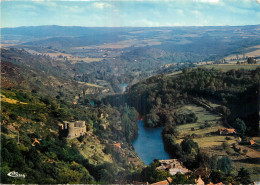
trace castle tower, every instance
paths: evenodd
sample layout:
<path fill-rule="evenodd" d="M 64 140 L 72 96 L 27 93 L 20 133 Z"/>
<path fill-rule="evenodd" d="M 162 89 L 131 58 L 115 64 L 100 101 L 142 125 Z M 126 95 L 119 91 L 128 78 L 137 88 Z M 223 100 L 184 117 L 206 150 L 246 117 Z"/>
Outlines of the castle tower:
<path fill-rule="evenodd" d="M 87 132 L 87 129 L 85 121 L 74 121 L 72 122 L 64 121 L 63 124 L 59 124 L 60 132 L 59 134 L 63 137 L 66 137 L 71 139 L 74 138 L 79 137 L 83 135 Z"/>
<path fill-rule="evenodd" d="M 77 136 L 75 134 L 75 129 L 74 122 L 68 122 L 68 136 L 69 138 Z"/>

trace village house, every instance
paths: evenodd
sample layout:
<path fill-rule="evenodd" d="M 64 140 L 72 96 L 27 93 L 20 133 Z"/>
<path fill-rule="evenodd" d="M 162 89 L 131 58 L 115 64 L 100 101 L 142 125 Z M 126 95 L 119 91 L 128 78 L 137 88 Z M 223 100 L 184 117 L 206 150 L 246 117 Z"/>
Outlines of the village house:
<path fill-rule="evenodd" d="M 128 158 L 129 163 L 135 164 L 134 165 L 135 167 L 139 167 L 140 166 L 140 162 L 137 158 L 131 157 Z"/>
<path fill-rule="evenodd" d="M 223 183 L 221 182 L 215 184 L 211 182 L 208 184 L 206 185 L 223 185 Z"/>
<path fill-rule="evenodd" d="M 60 135 L 64 137 L 66 137 L 70 139 L 79 137 L 83 135 L 87 132 L 86 125 L 85 121 L 74 121 L 72 122 L 64 121 L 63 124 L 59 124 L 60 130 Z"/>
<path fill-rule="evenodd" d="M 220 128 L 219 130 L 219 134 L 222 135 L 231 135 L 236 134 L 236 133 L 235 129 L 234 129 Z"/>
<path fill-rule="evenodd" d="M 250 145 L 254 145 L 256 143 L 252 140 L 250 140 L 249 143 Z"/>
<path fill-rule="evenodd" d="M 121 149 L 121 144 L 119 143 L 114 143 L 113 146 L 115 146 L 117 148 Z"/>
<path fill-rule="evenodd" d="M 196 184 L 199 185 L 204 185 L 205 184 L 203 180 L 202 181 L 201 177 L 200 175 L 198 179 L 195 179 Z"/>
<path fill-rule="evenodd" d="M 165 180 L 150 184 L 151 185 L 168 185 L 172 183 L 173 183 L 173 179 L 170 177 L 169 177 Z M 198 185 L 205 185 L 205 183 L 202 179 L 200 175 L 199 174 L 199 178 L 197 179 L 195 179 L 195 184 Z M 208 184 L 206 185 L 223 185 L 223 183 L 221 182 L 215 184 L 211 182 Z M 144 184 L 146 183 L 141 183 Z"/>
<path fill-rule="evenodd" d="M 169 176 L 166 180 L 157 182 L 155 183 L 150 184 L 152 185 L 167 185 L 171 184 L 172 180 L 171 176 L 170 178 Z"/>
<path fill-rule="evenodd" d="M 161 165 L 162 166 L 160 166 L 155 169 L 159 170 L 170 171 L 168 172 L 172 175 L 174 175 L 179 172 L 179 173 L 184 174 L 191 171 L 188 170 L 188 169 L 183 166 L 181 162 L 180 162 L 176 159 L 171 159 L 167 160 L 159 160 L 159 161 Z"/>
<path fill-rule="evenodd" d="M 254 140 L 246 138 L 246 139 L 241 140 L 239 144 L 242 145 L 255 145 L 255 144 Z"/>

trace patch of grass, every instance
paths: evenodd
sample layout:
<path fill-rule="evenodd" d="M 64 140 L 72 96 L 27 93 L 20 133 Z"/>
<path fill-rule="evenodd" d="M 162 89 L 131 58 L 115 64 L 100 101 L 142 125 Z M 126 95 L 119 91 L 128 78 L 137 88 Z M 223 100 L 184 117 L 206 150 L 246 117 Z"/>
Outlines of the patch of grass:
<path fill-rule="evenodd" d="M 88 159 L 91 164 L 103 164 L 104 162 L 108 162 L 113 163 L 112 158 L 110 154 L 105 154 L 103 151 L 103 150 L 105 146 L 106 145 L 100 144 L 99 140 L 95 137 L 90 136 L 86 136 L 86 139 L 85 137 L 82 143 L 81 143 L 76 139 L 68 140 L 69 145 L 70 144 L 75 143 L 78 147 L 81 154 L 84 158 Z"/>
<path fill-rule="evenodd" d="M 7 98 L 5 95 L 1 94 L 1 101 L 6 102 L 10 104 L 19 104 L 17 103 L 23 104 L 27 104 L 27 103 L 16 100 L 15 99 Z"/>
<path fill-rule="evenodd" d="M 227 136 L 207 136 L 209 137 L 194 138 L 193 140 L 198 143 L 199 147 L 202 148 L 212 148 L 217 147 L 222 145 L 222 143 L 227 142 L 228 145 L 232 145 L 233 143 L 237 143 L 236 138 L 232 137 L 232 140 L 227 141 L 225 138 Z M 177 143 L 181 143 L 183 139 L 179 139 L 178 141 L 177 139 Z"/>
<path fill-rule="evenodd" d="M 198 129 L 194 131 L 188 131 L 187 134 L 192 135 L 192 134 L 201 135 L 209 134 L 213 132 L 217 132 L 219 128 L 223 128 L 220 126 L 215 126 L 211 127 L 207 127 L 203 129 Z"/>
<path fill-rule="evenodd" d="M 104 88 L 102 86 L 94 84 L 83 82 L 77 82 L 80 84 L 86 85 L 91 87 Z"/>
<path fill-rule="evenodd" d="M 226 141 L 226 136 L 215 135 L 211 135 L 211 133 L 217 132 L 219 128 L 221 128 L 224 126 L 219 125 L 218 121 L 222 118 L 216 114 L 214 114 L 208 111 L 204 108 L 196 105 L 189 104 L 185 106 L 183 106 L 180 110 L 181 112 L 190 113 L 190 112 L 194 112 L 198 118 L 197 122 L 188 124 L 181 125 L 177 127 L 181 137 L 183 137 L 189 135 L 196 135 L 196 138 L 194 138 L 194 141 L 198 143 L 200 147 L 205 148 L 214 146 L 221 146 L 223 142 L 227 141 L 226 142 L 231 145 L 232 144 L 237 142 L 235 138 L 232 136 L 230 136 L 230 140 Z M 208 127 L 203 128 L 205 124 L 206 120 L 210 126 Z M 183 139 L 180 139 L 176 142 L 180 143 Z M 216 103 L 215 106 L 219 106 Z"/>
<path fill-rule="evenodd" d="M 222 145 L 222 143 L 227 142 L 227 144 L 231 145 L 232 144 L 237 142 L 234 137 L 232 140 L 226 141 L 225 137 L 227 136 L 209 136 L 211 137 L 195 138 L 194 141 L 198 143 L 200 147 L 204 148 L 207 147 L 213 147 Z"/>
<path fill-rule="evenodd" d="M 189 104 L 181 108 L 179 111 L 184 112 L 194 112 L 198 118 L 197 122 L 188 124 L 181 125 L 177 127 L 180 133 L 180 138 L 182 138 L 187 135 L 194 136 L 193 140 L 198 143 L 201 150 L 206 152 L 211 155 L 224 156 L 229 156 L 232 161 L 233 171 L 232 171 L 235 175 L 239 171 L 241 167 L 248 169 L 251 175 L 251 179 L 255 181 L 259 181 L 260 180 L 258 172 L 260 168 L 260 164 L 255 160 L 259 156 L 259 152 L 255 149 L 258 147 L 253 147 L 238 145 L 238 147 L 242 149 L 240 151 L 247 150 L 246 154 L 242 152 L 240 153 L 236 152 L 232 147 L 233 143 L 237 144 L 239 143 L 238 139 L 234 136 L 228 136 L 229 139 L 226 139 L 227 136 L 223 136 L 215 134 L 212 135 L 211 133 L 217 132 L 219 128 L 224 127 L 217 122 L 220 118 L 219 116 L 208 111 L 202 107 L 197 106 Z M 206 119 L 210 123 L 211 127 L 206 127 L 202 129 L 201 128 L 205 123 Z M 254 137 L 253 139 L 258 145 L 260 141 L 259 137 Z M 183 139 L 178 139 L 176 142 L 181 143 Z M 214 107 L 218 106 L 217 104 L 213 104 Z"/>
<path fill-rule="evenodd" d="M 222 126 L 217 125 L 216 126 L 217 122 L 220 118 L 217 114 L 214 114 L 208 111 L 204 108 L 196 105 L 189 104 L 187 105 L 182 107 L 179 111 L 185 113 L 189 113 L 194 112 L 198 118 L 197 122 L 195 123 L 186 124 L 178 126 L 178 129 L 180 133 L 180 135 L 203 134 L 209 133 L 212 132 L 216 131 Z M 201 126 L 205 126 L 204 125 L 206 121 L 210 124 L 211 127 L 207 127 L 204 129 L 200 129 Z M 192 129 L 193 127 L 194 129 L 194 130 Z"/>
<path fill-rule="evenodd" d="M 182 107 L 181 110 L 181 111 L 186 112 L 194 112 L 198 118 L 198 121 L 196 122 L 205 122 L 206 120 L 210 122 L 210 121 L 214 122 L 219 119 L 221 118 L 219 116 L 208 111 L 204 108 L 196 105 L 189 104 L 187 105 Z"/>

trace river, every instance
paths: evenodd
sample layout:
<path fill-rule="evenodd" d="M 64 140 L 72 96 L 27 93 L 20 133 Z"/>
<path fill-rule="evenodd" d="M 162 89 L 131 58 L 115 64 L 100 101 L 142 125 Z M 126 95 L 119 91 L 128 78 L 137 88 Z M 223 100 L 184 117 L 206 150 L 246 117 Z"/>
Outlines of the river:
<path fill-rule="evenodd" d="M 165 159 L 170 159 L 170 158 L 169 154 L 165 151 L 161 134 L 162 128 L 145 128 L 142 120 L 141 120 L 137 122 L 139 130 L 138 131 L 138 137 L 134 140 L 133 145 L 135 150 L 138 155 L 146 165 L 149 165 L 155 158 L 160 160 Z"/>
<path fill-rule="evenodd" d="M 121 83 L 120 85 L 122 89 L 122 93 L 124 93 L 126 89 L 126 88 L 128 85 L 128 83 Z"/>

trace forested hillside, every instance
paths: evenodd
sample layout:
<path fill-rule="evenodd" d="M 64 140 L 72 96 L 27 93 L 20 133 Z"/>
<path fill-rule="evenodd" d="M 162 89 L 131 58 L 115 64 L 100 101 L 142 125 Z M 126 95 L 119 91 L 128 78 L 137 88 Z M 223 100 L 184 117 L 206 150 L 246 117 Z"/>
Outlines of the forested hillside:
<path fill-rule="evenodd" d="M 137 131 L 136 121 L 138 116 L 135 109 L 128 107 L 114 108 L 96 103 L 96 105 L 92 105 L 87 101 L 78 104 L 73 102 L 74 96 L 81 92 L 83 88 L 89 89 L 90 94 L 97 94 L 103 92 L 99 89 L 87 84 L 80 84 L 70 76 L 69 64 L 64 64 L 43 56 L 33 56 L 23 50 L 9 49 L 2 49 L 2 60 L 1 71 L 2 75 L 1 94 L 1 163 L 1 183 L 80 183 L 89 184 L 98 182 L 103 183 L 126 182 L 131 180 L 131 174 L 136 170 L 133 165 L 128 163 L 128 158 L 136 156 L 131 146 L 131 142 L 135 138 Z M 87 130 L 87 134 L 78 138 L 72 139 L 68 139 L 61 134 L 59 125 L 66 121 L 76 121 L 81 120 L 86 121 Z M 5 175 L 12 171 L 16 171 L 21 174 L 25 174 L 26 178 L 13 178 Z M 115 148 L 114 143 L 122 143 L 122 149 Z M 143 165 L 140 160 L 140 167 Z"/>
<path fill-rule="evenodd" d="M 126 102 L 135 107 L 141 114 L 145 116 L 147 125 L 152 127 L 162 125 L 168 122 L 171 122 L 174 117 L 171 111 L 188 103 L 194 103 L 213 102 L 221 105 L 215 110 L 224 115 L 225 122 L 231 123 L 238 117 L 244 120 L 248 126 L 248 133 L 253 134 L 253 135 L 258 133 L 258 128 L 259 94 L 259 85 L 260 71 L 258 67 L 256 70 L 232 70 L 225 72 L 221 72 L 220 70 L 210 69 L 198 68 L 196 69 L 183 69 L 182 74 L 172 75 L 165 75 L 155 76 L 142 81 L 139 83 L 134 85 L 129 89 L 128 93 L 119 97 L 115 97 L 111 96 L 105 99 L 110 103 L 119 105 L 118 104 Z"/>
<path fill-rule="evenodd" d="M 182 161 L 186 167 L 195 171 L 199 170 L 202 175 L 204 180 L 208 182 L 212 181 L 219 182 L 214 176 L 221 175 L 222 182 L 236 182 L 235 174 L 245 166 L 250 170 L 251 175 L 257 176 L 259 167 L 259 160 L 256 156 L 259 143 L 252 146 L 248 145 L 250 139 L 259 134 L 259 105 L 260 97 L 259 95 L 260 69 L 250 70 L 241 69 L 237 70 L 222 71 L 214 69 L 207 69 L 203 67 L 197 68 L 184 69 L 181 73 L 155 76 L 144 80 L 130 87 L 126 93 L 120 96 L 109 96 L 103 99 L 104 103 L 119 106 L 127 102 L 130 105 L 135 107 L 143 119 L 146 127 L 154 127 L 163 126 L 162 135 L 165 147 L 173 159 L 174 157 Z M 236 134 L 232 134 L 227 136 L 220 134 L 220 130 L 224 128 L 229 129 L 235 128 Z M 256 161 L 253 166 L 252 160 Z M 153 168 L 154 163 L 149 168 Z"/>

